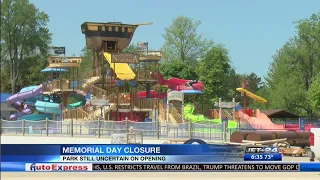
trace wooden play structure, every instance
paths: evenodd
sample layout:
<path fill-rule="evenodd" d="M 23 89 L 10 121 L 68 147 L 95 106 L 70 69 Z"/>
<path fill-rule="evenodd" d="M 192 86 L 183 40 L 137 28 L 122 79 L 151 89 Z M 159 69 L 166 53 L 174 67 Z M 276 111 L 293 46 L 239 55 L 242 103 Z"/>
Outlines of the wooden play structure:
<path fill-rule="evenodd" d="M 53 77 L 53 73 L 51 71 L 51 79 L 43 84 L 42 82 L 42 87 L 43 95 L 47 96 L 51 99 L 53 103 L 61 102 L 59 106 L 61 109 L 60 119 L 66 119 L 76 117 L 82 118 L 88 115 L 79 108 L 70 110 L 69 109 L 69 114 L 71 113 L 78 112 L 77 115 L 69 115 L 65 113 L 68 111 L 66 108 L 68 105 L 68 99 L 71 95 L 80 94 L 81 92 L 81 87 L 79 86 L 80 82 L 78 70 L 80 66 L 82 61 L 82 57 L 76 57 L 54 56 L 49 56 L 48 59 L 48 68 L 54 68 L 62 70 L 68 70 L 68 73 L 56 73 L 57 77 Z M 81 106 L 81 103 L 79 101 L 78 106 Z M 50 104 L 50 100 L 48 103 Z M 51 107 L 46 107 L 49 108 Z"/>
<path fill-rule="evenodd" d="M 157 76 L 155 75 L 159 70 L 159 65 L 162 55 L 162 51 L 141 51 L 129 53 L 122 52 L 129 44 L 137 27 L 143 25 L 148 25 L 153 23 L 133 24 L 124 24 L 116 22 L 102 23 L 90 22 L 86 22 L 81 25 L 82 33 L 85 35 L 87 48 L 92 50 L 92 67 L 91 71 L 87 73 L 86 79 L 82 85 L 83 90 L 90 93 L 96 98 L 103 98 L 107 100 L 110 105 L 105 107 L 104 111 L 105 115 L 104 119 L 117 121 L 122 120 L 126 117 L 134 121 L 139 121 L 146 118 L 157 116 L 160 114 L 159 109 L 160 100 L 155 93 L 150 92 L 157 92 Z"/>

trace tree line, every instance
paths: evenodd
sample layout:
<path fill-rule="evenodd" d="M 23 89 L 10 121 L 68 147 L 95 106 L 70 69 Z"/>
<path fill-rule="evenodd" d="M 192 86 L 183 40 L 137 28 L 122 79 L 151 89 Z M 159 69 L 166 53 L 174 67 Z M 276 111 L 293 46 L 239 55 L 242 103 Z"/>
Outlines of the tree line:
<path fill-rule="evenodd" d="M 264 109 L 283 109 L 299 115 L 313 119 L 320 116 L 320 14 L 316 13 L 307 18 L 296 22 L 296 34 L 287 41 L 280 49 L 275 52 L 264 81 L 253 72 L 246 74 L 238 74 L 232 65 L 228 50 L 224 45 L 207 38 L 197 31 L 202 22 L 186 16 L 181 16 L 174 18 L 170 26 L 166 27 L 162 36 L 166 40 L 161 49 L 165 53 L 160 68 L 161 72 L 165 78 L 175 77 L 186 79 L 196 79 L 204 82 L 204 94 L 197 101 L 208 108 L 212 108 L 219 97 L 229 102 L 233 98 L 242 103 L 242 97 L 235 89 L 239 87 L 242 81 L 247 81 L 249 90 L 267 99 L 267 106 L 249 100 L 249 107 Z M 41 84 L 45 75 L 39 71 L 47 66 L 47 58 L 52 36 L 47 26 L 50 17 L 27 0 L 3 0 L 1 4 L 1 91 L 15 93 L 25 86 Z M 85 47 L 81 53 L 84 59 L 79 75 L 84 78 L 91 68 L 91 52 Z M 138 48 L 135 44 L 131 44 L 124 51 L 129 52 L 135 52 Z"/>

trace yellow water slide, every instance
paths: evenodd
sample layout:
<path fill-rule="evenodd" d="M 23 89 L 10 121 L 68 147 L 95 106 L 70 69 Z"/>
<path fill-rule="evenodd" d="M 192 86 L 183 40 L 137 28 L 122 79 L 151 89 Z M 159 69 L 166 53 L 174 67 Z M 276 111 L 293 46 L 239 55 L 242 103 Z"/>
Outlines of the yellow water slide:
<path fill-rule="evenodd" d="M 121 80 L 130 80 L 134 79 L 136 75 L 127 63 L 111 63 L 111 54 L 109 53 L 104 53 L 104 56 L 107 61 L 112 69 L 113 69 L 117 77 Z"/>
<path fill-rule="evenodd" d="M 255 100 L 261 103 L 267 103 L 267 100 L 257 95 L 256 95 L 249 91 L 243 88 L 237 88 L 236 90 L 240 92 L 241 93 L 245 93 L 245 95 L 253 99 L 254 100 Z"/>

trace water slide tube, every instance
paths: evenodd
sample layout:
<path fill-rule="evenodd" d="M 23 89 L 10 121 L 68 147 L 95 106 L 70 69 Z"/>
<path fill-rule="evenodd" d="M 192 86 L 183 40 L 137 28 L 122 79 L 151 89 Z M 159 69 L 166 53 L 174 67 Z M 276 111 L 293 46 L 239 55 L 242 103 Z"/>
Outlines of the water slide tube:
<path fill-rule="evenodd" d="M 21 101 L 37 96 L 41 94 L 42 94 L 42 87 L 41 85 L 39 86 L 35 86 L 37 87 L 31 90 L 20 93 L 18 93 L 9 97 L 6 101 L 6 103 L 8 106 L 12 106 L 14 108 L 18 110 L 20 110 L 20 105 Z M 23 110 L 20 112 L 13 114 L 10 116 L 10 120 L 17 120 L 19 117 L 33 113 L 32 112 L 32 111 L 25 103 Z"/>
<path fill-rule="evenodd" d="M 51 114 L 28 114 L 30 115 L 25 115 L 18 118 L 17 120 L 29 120 L 36 121 L 45 120 L 47 117 L 50 121 L 51 120 L 53 119 L 53 115 Z"/>
<path fill-rule="evenodd" d="M 169 89 L 178 91 L 185 90 L 194 90 L 194 89 L 202 91 L 203 89 L 203 83 L 200 81 L 199 81 L 196 83 L 192 84 L 192 86 L 187 86 L 187 83 L 191 81 L 192 80 L 188 80 L 176 78 L 170 78 L 167 80 L 165 80 L 160 72 L 158 72 L 158 84 L 163 85 L 168 87 Z M 152 73 L 153 76 L 156 74 Z"/>
<path fill-rule="evenodd" d="M 185 119 L 189 119 L 193 122 L 199 122 L 203 121 L 216 123 L 221 125 L 222 121 L 221 119 L 208 119 L 202 115 L 193 115 L 194 107 L 194 105 L 190 103 L 191 104 L 185 104 L 184 109 L 184 115 Z M 228 128 L 237 128 L 237 122 L 236 122 L 232 120 L 228 120 Z"/>
<path fill-rule="evenodd" d="M 241 111 L 242 107 L 239 105 L 237 105 L 236 109 L 237 109 L 239 117 L 240 118 L 248 123 L 255 129 L 275 130 L 285 130 L 284 125 L 279 125 L 273 124 L 271 120 L 264 114 L 262 113 L 257 109 L 255 115 L 255 117 L 251 117 Z"/>
<path fill-rule="evenodd" d="M 111 69 L 113 69 L 113 70 L 117 76 L 120 80 L 130 80 L 134 79 L 136 75 L 127 63 L 111 63 L 111 54 L 109 53 L 104 53 L 104 56 L 106 60 L 109 64 Z"/>
<path fill-rule="evenodd" d="M 46 113 L 51 114 L 60 115 L 61 110 L 59 106 L 59 103 L 51 102 L 47 101 L 43 101 L 38 100 L 35 104 L 36 110 L 42 113 Z M 85 104 L 85 99 L 82 95 L 83 99 L 81 99 L 75 95 L 75 98 L 79 99 L 79 101 L 68 105 L 66 108 L 69 109 L 74 109 Z"/>
<path fill-rule="evenodd" d="M 34 105 L 34 104 L 41 96 L 41 94 L 39 94 L 39 95 L 25 99 L 25 102 L 24 103 L 28 105 Z M 38 87 L 39 86 L 27 86 L 29 87 L 25 87 L 20 90 L 20 93 L 24 93 L 25 92 L 30 91 Z"/>

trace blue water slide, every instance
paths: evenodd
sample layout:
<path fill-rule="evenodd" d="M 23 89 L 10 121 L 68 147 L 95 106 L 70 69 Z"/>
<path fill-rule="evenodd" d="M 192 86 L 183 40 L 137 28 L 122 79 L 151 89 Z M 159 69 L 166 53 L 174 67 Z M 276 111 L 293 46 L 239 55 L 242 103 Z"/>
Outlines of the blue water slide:
<path fill-rule="evenodd" d="M 39 95 L 26 99 L 26 101 L 24 103 L 28 105 L 34 105 L 35 102 L 39 99 L 41 95 Z M 39 86 L 27 86 L 29 87 L 22 88 L 20 91 L 20 93 L 24 93 L 25 92 L 30 91 L 38 87 Z"/>
<path fill-rule="evenodd" d="M 31 115 L 26 115 L 18 118 L 17 120 L 26 120 L 39 121 L 43 120 L 47 118 L 50 120 L 54 119 L 53 118 L 53 115 L 51 114 L 29 114 Z"/>
<path fill-rule="evenodd" d="M 36 100 L 35 106 L 37 111 L 43 113 L 47 113 L 51 114 L 60 115 L 60 111 L 61 111 L 59 107 L 59 104 L 57 103 L 42 101 L 38 100 L 37 102 Z"/>

